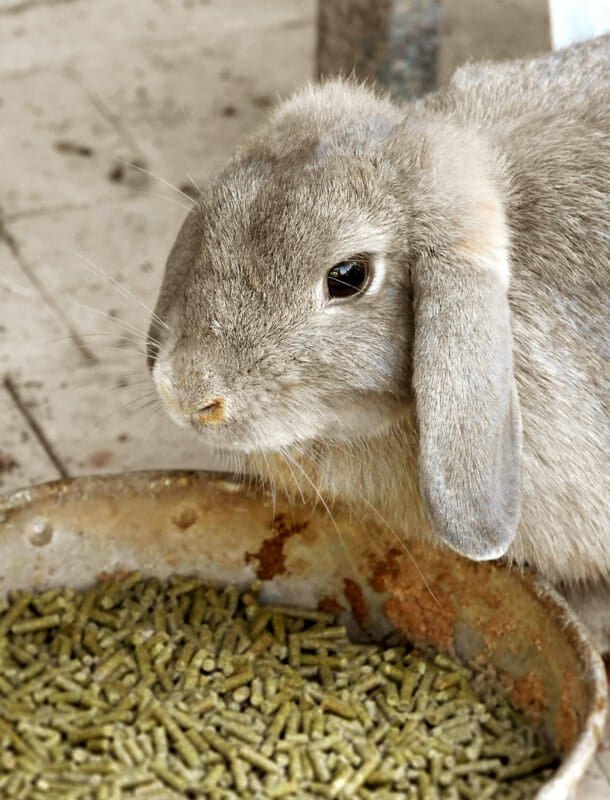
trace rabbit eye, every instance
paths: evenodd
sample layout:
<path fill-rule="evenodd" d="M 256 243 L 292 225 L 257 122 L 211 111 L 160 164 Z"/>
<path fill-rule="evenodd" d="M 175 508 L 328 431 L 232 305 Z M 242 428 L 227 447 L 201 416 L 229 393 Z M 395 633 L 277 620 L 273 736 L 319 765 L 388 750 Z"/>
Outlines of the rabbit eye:
<path fill-rule="evenodd" d="M 333 299 L 342 299 L 352 297 L 363 292 L 368 284 L 370 275 L 370 264 L 369 257 L 365 255 L 359 255 L 337 264 L 330 269 L 327 275 L 327 285 L 329 297 Z"/>

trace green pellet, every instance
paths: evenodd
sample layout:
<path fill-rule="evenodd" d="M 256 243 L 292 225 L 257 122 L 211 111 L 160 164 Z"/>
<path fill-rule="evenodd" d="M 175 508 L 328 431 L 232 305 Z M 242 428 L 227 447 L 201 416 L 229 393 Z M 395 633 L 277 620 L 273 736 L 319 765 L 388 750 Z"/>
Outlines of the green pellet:
<path fill-rule="evenodd" d="M 124 746 L 132 761 L 136 766 L 143 765 L 146 761 L 146 756 L 135 739 L 127 738 L 124 742 Z"/>
<path fill-rule="evenodd" d="M 556 763 L 556 757 L 551 754 L 546 754 L 528 759 L 506 766 L 499 767 L 497 771 L 498 778 L 505 780 L 511 780 L 533 774 Z"/>
<path fill-rule="evenodd" d="M 275 641 L 273 634 L 269 631 L 262 631 L 248 648 L 248 652 L 254 655 L 258 655 L 270 649 Z"/>
<path fill-rule="evenodd" d="M 152 729 L 152 734 L 154 750 L 158 760 L 166 760 L 168 753 L 168 748 L 167 735 L 165 730 L 162 726 L 158 726 Z"/>
<path fill-rule="evenodd" d="M 401 684 L 400 697 L 401 701 L 406 704 L 410 703 L 418 684 L 426 670 L 426 663 L 423 661 L 418 661 L 415 666 L 411 666 L 406 670 Z"/>
<path fill-rule="evenodd" d="M 310 761 L 316 776 L 317 780 L 327 785 L 330 780 L 331 774 L 327 763 L 327 759 L 321 750 L 310 748 L 307 752 L 307 756 Z"/>
<path fill-rule="evenodd" d="M 100 609 L 92 608 L 88 615 L 89 619 L 99 624 L 112 630 L 119 630 L 121 627 L 121 621 L 118 615 Z"/>
<path fill-rule="evenodd" d="M 230 768 L 233 778 L 234 787 L 242 797 L 248 788 L 247 766 L 244 761 L 237 757 L 230 758 Z"/>
<path fill-rule="evenodd" d="M 228 720 L 226 721 L 222 720 L 220 726 L 224 733 L 228 733 L 234 737 L 244 742 L 251 744 L 258 744 L 260 737 L 250 726 Z"/>
<path fill-rule="evenodd" d="M 112 743 L 111 748 L 116 757 L 120 763 L 127 767 L 131 767 L 134 763 L 130 754 L 123 741 L 119 738 L 115 738 Z"/>
<path fill-rule="evenodd" d="M 105 682 L 115 670 L 121 666 L 124 661 L 126 656 L 124 651 L 120 650 L 119 651 L 111 654 L 106 660 L 102 661 L 96 670 L 93 675 L 93 679 L 99 682 Z"/>
<path fill-rule="evenodd" d="M 237 688 L 250 683 L 255 677 L 254 672 L 250 669 L 248 669 L 226 678 L 219 689 L 220 693 L 230 692 Z"/>
<path fill-rule="evenodd" d="M 329 695 L 323 699 L 322 704 L 323 710 L 326 710 L 333 714 L 337 715 L 346 719 L 354 719 L 356 716 L 356 712 L 353 706 L 337 697 Z"/>
<path fill-rule="evenodd" d="M 303 770 L 301 754 L 299 750 L 293 746 L 289 753 L 289 759 L 288 768 L 290 780 L 298 784 L 301 784 L 303 777 Z"/>
<path fill-rule="evenodd" d="M 16 593 L 0 608 L 0 795 L 35 800 L 122 800 L 135 794 L 144 798 L 191 795 L 211 800 L 230 800 L 245 796 L 289 798 L 385 799 L 509 800 L 534 796 L 558 764 L 558 758 L 541 747 L 538 735 L 492 686 L 477 694 L 471 686 L 472 671 L 440 653 L 429 661 L 404 645 L 387 648 L 350 642 L 345 631 L 329 613 L 259 603 L 257 585 L 240 595 L 234 586 L 219 590 L 205 586 L 197 576 L 173 576 L 167 584 L 133 573 L 82 592 L 58 589 L 36 594 Z"/>
<path fill-rule="evenodd" d="M 270 798 L 282 798 L 297 793 L 299 786 L 296 781 L 283 781 L 281 782 L 275 783 L 267 788 L 267 793 Z"/>
<path fill-rule="evenodd" d="M 365 782 L 369 775 L 375 771 L 381 760 L 381 756 L 376 750 L 369 754 L 356 772 L 352 775 L 343 788 L 343 796 L 347 798 L 355 795 L 356 793 Z"/>
<path fill-rule="evenodd" d="M 21 617 L 31 604 L 32 598 L 30 594 L 25 593 L 20 596 L 8 609 L 0 620 L 0 636 L 4 637 L 7 633 Z"/>
<path fill-rule="evenodd" d="M 284 701 L 280 707 L 269 727 L 268 736 L 272 738 L 278 738 L 281 734 L 292 710 L 292 703 L 289 701 Z"/>
<path fill-rule="evenodd" d="M 198 753 L 179 727 L 166 710 L 156 701 L 150 711 L 153 716 L 165 729 L 170 739 L 172 740 L 177 752 L 188 766 L 195 767 L 199 762 L 199 758 Z"/>
<path fill-rule="evenodd" d="M 112 738 L 114 734 L 114 727 L 110 724 L 105 725 L 97 725 L 76 729 L 68 733 L 68 738 L 71 743 L 74 744 L 87 741 L 89 739 Z"/>
<path fill-rule="evenodd" d="M 248 746 L 244 746 L 240 748 L 239 753 L 240 757 L 247 761 L 254 766 L 257 767 L 266 773 L 281 774 L 281 770 L 277 764 L 270 759 L 264 756 Z"/>
<path fill-rule="evenodd" d="M 188 781 L 171 769 L 167 767 L 164 763 L 153 761 L 151 765 L 151 769 L 156 776 L 165 784 L 178 792 L 185 793 L 189 787 Z"/>
<path fill-rule="evenodd" d="M 282 645 L 286 643 L 286 630 L 283 613 L 273 612 L 271 618 L 273 633 L 275 640 Z"/>
<path fill-rule="evenodd" d="M 296 669 L 301 665 L 301 646 L 299 634 L 291 634 L 288 639 L 288 653 L 290 666 Z"/>
<path fill-rule="evenodd" d="M 184 594 L 192 592 L 201 586 L 201 579 L 196 577 L 181 579 L 180 578 L 171 586 L 167 590 L 168 597 L 178 597 Z"/>
<path fill-rule="evenodd" d="M 40 617 L 22 621 L 16 622 L 11 626 L 11 633 L 16 635 L 21 634 L 32 633 L 59 626 L 60 620 L 60 615 L 55 613 Z"/>
<path fill-rule="evenodd" d="M 329 798 L 337 798 L 342 794 L 345 787 L 354 773 L 354 769 L 346 765 L 339 770 L 337 775 L 334 778 L 329 788 Z"/>
<path fill-rule="evenodd" d="M 218 734 L 212 728 L 207 728 L 202 731 L 203 737 L 213 749 L 229 760 L 236 756 L 237 748 L 236 746 Z"/>

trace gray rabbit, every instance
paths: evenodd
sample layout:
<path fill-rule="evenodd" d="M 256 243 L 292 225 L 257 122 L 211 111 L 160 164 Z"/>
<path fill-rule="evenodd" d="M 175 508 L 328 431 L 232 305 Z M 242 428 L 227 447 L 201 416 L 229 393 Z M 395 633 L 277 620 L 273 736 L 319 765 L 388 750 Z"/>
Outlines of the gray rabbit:
<path fill-rule="evenodd" d="M 363 516 L 380 516 L 407 537 L 425 537 L 478 561 L 506 556 L 517 564 L 531 564 L 565 591 L 587 621 L 596 609 L 594 636 L 602 649 L 610 649 L 609 420 L 608 285 L 610 170 L 610 37 L 603 37 L 535 60 L 466 66 L 458 71 L 447 89 L 401 107 L 354 82 L 335 80 L 303 90 L 279 106 L 266 126 L 242 147 L 190 212 L 171 252 L 150 333 L 149 359 L 154 381 L 173 420 L 194 429 L 209 446 L 247 456 L 251 469 L 329 502 L 343 500 Z"/>

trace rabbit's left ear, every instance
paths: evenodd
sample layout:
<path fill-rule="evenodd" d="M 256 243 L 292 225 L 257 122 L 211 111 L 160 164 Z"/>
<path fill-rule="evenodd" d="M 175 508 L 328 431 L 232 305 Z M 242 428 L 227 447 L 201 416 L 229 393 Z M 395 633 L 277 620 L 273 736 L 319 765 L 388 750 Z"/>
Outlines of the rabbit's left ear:
<path fill-rule="evenodd" d="M 501 203 L 494 196 L 478 199 L 462 218 L 457 235 L 423 250 L 412 270 L 415 321 L 413 361 L 413 380 L 419 436 L 419 476 L 422 498 L 435 532 L 455 551 L 474 560 L 490 560 L 505 554 L 515 535 L 519 517 L 521 426 L 517 392 L 513 376 L 510 313 L 507 295 L 509 279 L 508 237 Z"/>

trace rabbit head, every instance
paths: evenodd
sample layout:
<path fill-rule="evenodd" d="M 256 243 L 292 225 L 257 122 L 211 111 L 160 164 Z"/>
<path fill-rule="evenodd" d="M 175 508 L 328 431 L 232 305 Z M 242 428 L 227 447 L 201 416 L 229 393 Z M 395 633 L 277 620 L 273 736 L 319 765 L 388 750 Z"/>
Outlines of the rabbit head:
<path fill-rule="evenodd" d="M 154 381 L 171 417 L 179 424 L 192 427 L 208 444 L 225 451 L 279 452 L 323 442 L 327 446 L 363 443 L 390 431 L 413 406 L 418 434 L 419 486 L 434 531 L 453 549 L 475 559 L 489 559 L 504 554 L 515 534 L 519 512 L 520 417 L 512 369 L 512 346 L 508 300 L 509 242 L 502 203 L 503 165 L 475 134 L 416 108 L 407 120 L 391 103 L 359 85 L 335 81 L 299 93 L 280 106 L 264 129 L 243 146 L 219 177 L 209 185 L 186 220 L 169 257 L 150 336 L 149 357 Z"/>

